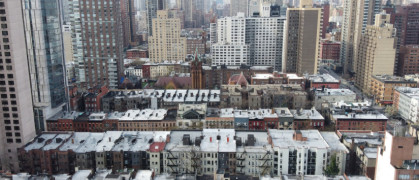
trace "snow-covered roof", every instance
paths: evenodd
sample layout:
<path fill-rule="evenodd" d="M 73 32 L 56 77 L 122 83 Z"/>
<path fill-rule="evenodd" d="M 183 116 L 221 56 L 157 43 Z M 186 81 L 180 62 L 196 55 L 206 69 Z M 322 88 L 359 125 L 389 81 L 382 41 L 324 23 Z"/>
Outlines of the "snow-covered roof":
<path fill-rule="evenodd" d="M 234 129 L 204 129 L 203 132 L 204 138 L 201 142 L 200 147 L 201 147 L 201 151 L 206 152 L 235 152 L 236 150 L 236 143 L 234 139 L 235 131 Z M 220 136 L 220 140 L 217 140 L 217 136 Z"/>
<path fill-rule="evenodd" d="M 90 133 L 88 138 L 83 141 L 85 142 L 79 142 L 82 144 L 74 151 L 77 153 L 82 153 L 95 151 L 98 143 L 102 141 L 104 136 L 104 133 Z"/>
<path fill-rule="evenodd" d="M 294 117 L 294 119 L 298 120 L 300 119 L 304 120 L 308 119 L 313 120 L 324 120 L 324 118 L 316 109 L 312 108 L 313 109 L 308 109 L 294 110 L 290 110 Z"/>
<path fill-rule="evenodd" d="M 87 180 L 89 176 L 92 172 L 92 170 L 81 170 L 77 171 L 72 177 L 72 180 Z"/>
<path fill-rule="evenodd" d="M 49 140 L 53 139 L 57 134 L 43 134 L 41 135 L 32 141 L 32 143 L 28 145 L 24 148 L 27 152 L 28 151 L 35 149 L 39 149 L 45 146 L 46 142 Z"/>
<path fill-rule="evenodd" d="M 96 148 L 96 152 L 110 151 L 114 145 L 115 141 L 119 138 L 121 137 L 122 132 L 120 131 L 107 131 L 104 135 L 104 136 L 101 142 L 97 144 Z"/>
<path fill-rule="evenodd" d="M 69 138 L 72 135 L 70 134 L 58 134 L 49 144 L 45 145 L 42 149 L 46 151 L 58 148 L 59 146 L 63 144 L 65 140 Z"/>
<path fill-rule="evenodd" d="M 240 137 L 242 141 L 243 145 L 244 146 L 241 146 L 237 147 L 237 152 L 244 152 L 244 151 L 252 153 L 252 152 L 256 153 L 273 152 L 272 146 L 269 144 L 268 139 L 268 135 L 266 132 L 262 132 L 242 131 L 236 131 L 236 137 Z M 252 146 L 245 146 L 244 142 L 247 140 L 248 140 L 249 135 L 253 135 L 255 138 L 255 144 Z"/>
<path fill-rule="evenodd" d="M 269 129 L 269 133 L 272 139 L 272 142 L 275 147 L 284 148 L 286 149 L 291 148 L 318 148 L 327 149 L 330 147 L 321 135 L 319 131 L 317 130 L 301 130 L 300 133 L 301 131 L 303 137 L 307 138 L 307 140 L 303 141 L 298 141 L 293 139 L 293 138 L 295 131 L 293 130 L 283 130 Z"/>
<path fill-rule="evenodd" d="M 100 169 L 102 170 L 97 170 L 94 176 L 91 180 L 105 180 L 107 175 L 111 174 L 112 170 L 104 170 Z"/>
<path fill-rule="evenodd" d="M 196 102 L 197 96 L 199 91 L 197 90 L 189 90 L 187 96 L 186 94 L 185 102 Z"/>
<path fill-rule="evenodd" d="M 316 96 L 346 96 L 351 95 L 355 96 L 356 94 L 352 91 L 348 89 L 331 89 L 325 88 L 323 92 L 322 89 L 317 89 L 315 93 Z"/>
<path fill-rule="evenodd" d="M 339 80 L 335 78 L 329 74 L 315 74 L 313 75 L 307 75 L 306 78 L 307 79 L 311 81 L 311 82 L 318 83 L 339 83 Z"/>
<path fill-rule="evenodd" d="M 374 147 L 376 148 L 371 148 L 367 147 L 363 149 L 363 152 L 367 158 L 371 158 L 373 159 L 377 158 L 377 156 L 378 148 Z"/>
<path fill-rule="evenodd" d="M 91 133 L 87 132 L 74 132 L 72 137 L 65 143 L 61 146 L 59 150 L 61 151 L 74 150 L 84 143 L 86 139 L 90 136 Z"/>
<path fill-rule="evenodd" d="M 280 117 L 287 117 L 292 118 L 293 116 L 291 112 L 288 108 L 276 108 L 274 109 L 276 113 L 278 116 L 278 117 L 282 118 Z"/>
<path fill-rule="evenodd" d="M 220 90 L 211 90 L 210 93 L 210 97 L 209 102 L 219 102 L 220 100 Z"/>
<path fill-rule="evenodd" d="M 89 120 L 94 121 L 100 121 L 106 118 L 107 114 L 105 113 L 91 113 L 89 116 Z"/>
<path fill-rule="evenodd" d="M 187 90 L 177 90 L 175 97 L 173 98 L 173 102 L 178 102 L 176 103 L 183 102 L 185 101 L 185 96 L 187 92 Z"/>
<path fill-rule="evenodd" d="M 142 110 L 129 110 L 124 113 L 122 117 L 119 118 L 119 120 L 124 121 L 145 120 L 163 120 L 167 113 L 167 110 L 165 109 L 155 109 L 157 110 L 149 109 L 144 109 Z"/>
<path fill-rule="evenodd" d="M 168 151 L 191 151 L 193 147 L 195 150 L 199 150 L 199 146 L 187 145 L 183 145 L 183 143 L 182 139 L 184 135 L 184 134 L 188 134 L 192 143 L 193 144 L 196 138 L 196 137 L 200 137 L 202 135 L 202 131 L 196 130 L 194 131 L 171 131 L 170 136 L 170 142 L 166 144 L 165 150 Z"/>
<path fill-rule="evenodd" d="M 321 132 L 321 134 L 324 139 L 331 149 L 335 151 L 344 151 L 348 153 L 350 153 L 349 152 L 345 146 L 341 143 L 338 137 L 335 132 Z"/>
<path fill-rule="evenodd" d="M 342 114 L 334 114 L 332 115 L 334 119 L 350 119 L 355 120 L 370 119 L 385 120 L 389 119 L 384 115 L 383 114 L 376 112 L 372 112 L 374 113 L 357 114 L 356 113 Z"/>
<path fill-rule="evenodd" d="M 259 73 L 261 74 L 254 74 L 252 77 L 252 79 L 267 79 L 275 77 L 272 75 L 274 74 L 263 73 Z"/>
<path fill-rule="evenodd" d="M 53 175 L 54 180 L 66 180 L 70 179 L 71 176 L 67 174 L 56 174 L 58 175 Z"/>
<path fill-rule="evenodd" d="M 234 109 L 232 108 L 222 108 L 224 109 L 220 109 L 220 117 L 234 117 Z"/>
<path fill-rule="evenodd" d="M 136 175 L 134 179 L 132 180 L 152 180 L 152 173 L 154 173 L 150 170 L 139 170 Z"/>

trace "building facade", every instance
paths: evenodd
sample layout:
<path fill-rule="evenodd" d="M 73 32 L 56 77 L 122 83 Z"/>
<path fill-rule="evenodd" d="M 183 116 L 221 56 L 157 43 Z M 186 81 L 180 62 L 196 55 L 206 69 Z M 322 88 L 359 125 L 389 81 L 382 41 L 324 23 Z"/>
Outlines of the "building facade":
<path fill-rule="evenodd" d="M 282 71 L 288 73 L 297 73 L 298 75 L 302 75 L 306 73 L 311 74 L 317 73 L 318 62 L 319 44 L 321 33 L 321 19 L 322 13 L 321 8 L 313 8 L 311 3 L 300 3 L 300 8 L 287 8 L 287 20 L 285 28 L 283 65 Z"/>
<path fill-rule="evenodd" d="M 382 105 L 392 104 L 394 95 L 395 88 L 400 86 L 403 87 L 409 87 L 413 88 L 417 87 L 417 82 L 416 82 L 412 80 L 408 80 L 401 77 L 396 76 L 382 75 L 376 75 L 371 78 L 371 87 L 370 91 L 372 95 L 374 95 L 376 102 Z"/>
<path fill-rule="evenodd" d="M 2 47 L 0 51 L 2 55 L 0 63 L 0 86 L 1 100 L 0 119 L 2 122 L 0 126 L 2 130 L 0 134 L 0 166 L 2 170 L 14 172 L 19 172 L 19 164 L 17 154 L 17 149 L 28 142 L 36 136 L 36 129 L 35 127 L 33 103 L 31 96 L 31 71 L 28 65 L 29 57 L 23 52 L 26 50 L 25 27 L 24 22 L 26 18 L 22 13 L 23 5 L 21 1 L 2 1 L 0 4 L 0 11 L 4 13 L 0 15 L 2 31 L 3 32 L 1 36 L 3 40 L 0 43 Z"/>
<path fill-rule="evenodd" d="M 359 52 L 356 59 L 358 60 L 357 65 L 357 69 L 355 79 L 355 85 L 359 87 L 363 92 L 368 92 L 371 87 L 371 79 L 373 75 L 393 75 L 394 71 L 394 63 L 396 55 L 396 47 L 395 30 L 392 24 L 385 23 L 390 21 L 390 15 L 386 14 L 377 14 L 376 16 L 375 25 L 371 26 L 369 25 L 365 30 L 365 32 L 362 36 L 359 46 Z"/>
<path fill-rule="evenodd" d="M 186 57 L 186 38 L 180 36 L 181 32 L 180 23 L 180 19 L 173 17 L 172 11 L 160 10 L 157 13 L 157 17 L 152 20 L 153 25 L 152 27 L 153 35 L 149 37 L 149 52 L 150 60 L 157 63 L 165 61 L 173 61 L 184 60 Z"/>
<path fill-rule="evenodd" d="M 398 75 L 402 76 L 411 74 L 415 74 L 419 73 L 418 67 L 419 65 L 419 46 L 417 45 L 407 45 L 405 46 L 400 46 L 398 54 L 397 71 Z"/>

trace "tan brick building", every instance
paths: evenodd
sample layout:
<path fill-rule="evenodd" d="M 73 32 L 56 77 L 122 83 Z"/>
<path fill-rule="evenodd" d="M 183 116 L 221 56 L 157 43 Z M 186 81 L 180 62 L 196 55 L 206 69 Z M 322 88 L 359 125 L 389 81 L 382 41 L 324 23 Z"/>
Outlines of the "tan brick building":
<path fill-rule="evenodd" d="M 376 102 L 382 104 L 380 105 L 393 104 L 394 92 L 395 87 L 401 86 L 406 87 L 416 87 L 417 83 L 416 82 L 411 80 L 407 80 L 401 77 L 396 76 L 384 75 L 376 75 L 371 77 L 371 86 L 370 90 L 372 95 L 376 96 L 375 97 Z"/>

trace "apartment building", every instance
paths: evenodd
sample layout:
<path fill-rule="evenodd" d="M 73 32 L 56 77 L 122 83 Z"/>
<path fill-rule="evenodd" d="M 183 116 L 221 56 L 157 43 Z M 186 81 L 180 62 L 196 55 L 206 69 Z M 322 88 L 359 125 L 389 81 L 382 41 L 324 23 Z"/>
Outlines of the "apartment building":
<path fill-rule="evenodd" d="M 401 77 L 388 75 L 373 75 L 371 79 L 371 87 L 370 91 L 372 95 L 374 95 L 376 103 L 383 105 L 393 104 L 394 91 L 396 87 L 410 87 L 412 88 L 417 87 L 417 82 L 416 82 L 412 80 L 405 79 Z"/>
<path fill-rule="evenodd" d="M 305 77 L 306 81 L 307 79 L 306 88 L 314 89 L 312 88 L 319 89 L 325 88 L 332 89 L 339 89 L 340 85 L 340 81 L 329 74 L 315 74 L 313 75 L 306 75 Z"/>
<path fill-rule="evenodd" d="M 370 130 L 375 132 L 378 131 L 384 131 L 386 130 L 387 122 L 388 118 L 384 115 L 380 113 L 372 111 L 364 110 L 365 111 L 349 113 L 336 112 L 336 113 L 331 115 L 331 118 L 334 123 L 336 127 L 336 130 Z"/>
<path fill-rule="evenodd" d="M 319 62 L 318 60 L 319 46 L 321 35 L 321 28 L 322 8 L 313 8 L 312 2 L 305 0 L 305 2 L 301 2 L 299 8 L 288 8 L 287 13 L 284 37 L 284 45 L 283 49 L 284 53 L 283 60 L 282 72 L 291 73 L 296 73 L 300 76 L 304 74 L 316 74 Z"/>
<path fill-rule="evenodd" d="M 187 45 L 185 37 L 181 37 L 180 19 L 173 16 L 173 12 L 165 10 L 158 10 L 157 13 L 157 17 L 153 19 L 152 24 L 153 22 L 152 31 L 153 31 L 152 36 L 150 36 L 148 40 L 149 44 L 149 56 L 151 61 L 155 63 L 166 61 L 173 61 L 184 60 L 186 57 L 186 51 Z"/>
<path fill-rule="evenodd" d="M 410 122 L 417 123 L 419 120 L 419 88 L 403 87 L 396 87 L 395 89 L 393 102 L 393 106 L 398 110 L 398 114 L 405 120 L 412 121 Z"/>
<path fill-rule="evenodd" d="M 276 175 L 286 174 L 315 175 L 321 175 L 326 167 L 330 162 L 331 156 L 336 156 L 336 163 L 339 168 L 339 174 L 341 175 L 345 173 L 346 158 L 348 151 L 344 145 L 340 143 L 338 138 L 335 133 L 322 132 L 322 133 L 316 130 L 278 130 L 270 129 L 268 132 L 270 140 L 272 144 L 274 152 L 274 165 L 273 174 Z"/>
<path fill-rule="evenodd" d="M 393 75 L 394 71 L 394 63 L 396 55 L 395 36 L 395 30 L 392 24 L 387 24 L 390 20 L 390 15 L 381 13 L 376 15 L 375 25 L 371 26 L 372 25 L 367 26 L 364 33 L 361 38 L 359 45 L 359 53 L 357 53 L 357 67 L 355 79 L 355 85 L 359 87 L 362 91 L 367 92 L 371 89 L 371 79 L 373 75 Z"/>
<path fill-rule="evenodd" d="M 298 130 L 317 129 L 321 130 L 324 128 L 325 124 L 325 120 L 323 116 L 313 107 L 312 109 L 304 109 L 290 110 L 291 114 L 294 116 L 293 127 L 294 129 Z"/>
<path fill-rule="evenodd" d="M 342 40 L 340 57 L 340 61 L 344 67 L 344 73 L 350 75 L 357 71 L 357 64 L 356 60 L 358 52 L 358 46 L 360 42 L 361 36 L 366 30 L 367 25 L 373 25 L 375 22 L 375 14 L 379 14 L 381 11 L 381 1 L 377 0 L 348 0 L 343 2 L 343 19 L 344 19 L 342 27 Z M 363 50 L 360 47 L 359 50 Z"/>

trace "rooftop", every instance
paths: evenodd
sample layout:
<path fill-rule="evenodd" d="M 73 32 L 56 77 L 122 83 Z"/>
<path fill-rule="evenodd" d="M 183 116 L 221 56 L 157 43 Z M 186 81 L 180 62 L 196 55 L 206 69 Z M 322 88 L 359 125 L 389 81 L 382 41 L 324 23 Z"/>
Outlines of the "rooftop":
<path fill-rule="evenodd" d="M 311 82 L 318 83 L 339 83 L 340 81 L 329 74 L 316 74 L 314 75 L 306 75 L 306 79 L 310 80 Z"/>
<path fill-rule="evenodd" d="M 39 149 L 45 146 L 49 140 L 51 140 L 58 134 L 50 134 L 47 133 L 43 134 L 34 139 L 33 141 L 24 148 L 27 152 L 28 151 L 35 149 Z"/>
<path fill-rule="evenodd" d="M 152 180 L 152 176 L 153 172 L 150 170 L 139 170 L 136 175 L 134 179 L 132 180 Z"/>
<path fill-rule="evenodd" d="M 122 132 L 118 131 L 107 131 L 104 135 L 103 139 L 96 145 L 96 152 L 99 152 L 110 151 L 114 145 L 116 140 L 121 137 Z"/>
<path fill-rule="evenodd" d="M 331 148 L 332 150 L 339 151 L 345 151 L 349 153 L 349 152 L 345 146 L 341 143 L 339 138 L 336 134 L 335 132 L 320 132 L 320 133 L 326 142 Z"/>
<path fill-rule="evenodd" d="M 89 175 L 90 176 L 92 172 L 92 170 L 80 170 L 78 171 L 72 176 L 72 180 L 77 180 L 88 179 Z"/>
<path fill-rule="evenodd" d="M 318 96 L 346 96 L 350 95 L 355 96 L 356 94 L 352 91 L 348 89 L 331 89 L 325 88 L 324 90 L 320 89 L 318 89 L 315 91 L 315 95 Z"/>
<path fill-rule="evenodd" d="M 324 118 L 316 109 L 312 108 L 313 109 L 306 109 L 290 110 L 294 117 L 294 119 L 299 120 L 308 120 L 306 119 L 315 120 L 324 120 Z"/>
<path fill-rule="evenodd" d="M 283 130 L 269 129 L 269 133 L 272 139 L 272 142 L 275 147 L 283 148 L 287 149 L 291 147 L 296 148 L 318 148 L 329 149 L 330 147 L 329 145 L 322 136 L 318 130 L 301 130 L 302 136 L 307 138 L 307 140 L 305 141 L 297 141 L 293 139 L 295 131 L 293 130 Z"/>
<path fill-rule="evenodd" d="M 388 75 L 373 75 L 373 79 L 375 79 L 383 83 L 416 83 L 416 82 L 410 79 L 406 79 L 402 77 L 398 76 Z"/>
<path fill-rule="evenodd" d="M 346 119 L 346 120 L 350 119 L 355 120 L 388 120 L 388 118 L 384 115 L 378 112 L 369 112 L 362 114 L 358 113 L 354 113 L 336 114 L 332 114 L 332 118 L 338 120 L 342 120 Z"/>
<path fill-rule="evenodd" d="M 96 151 L 96 148 L 99 142 L 101 142 L 104 136 L 104 133 L 90 133 L 89 137 L 88 138 L 83 141 L 85 142 L 80 141 L 81 146 L 80 146 L 76 149 L 75 150 L 76 153 L 80 153 L 91 152 Z"/>

